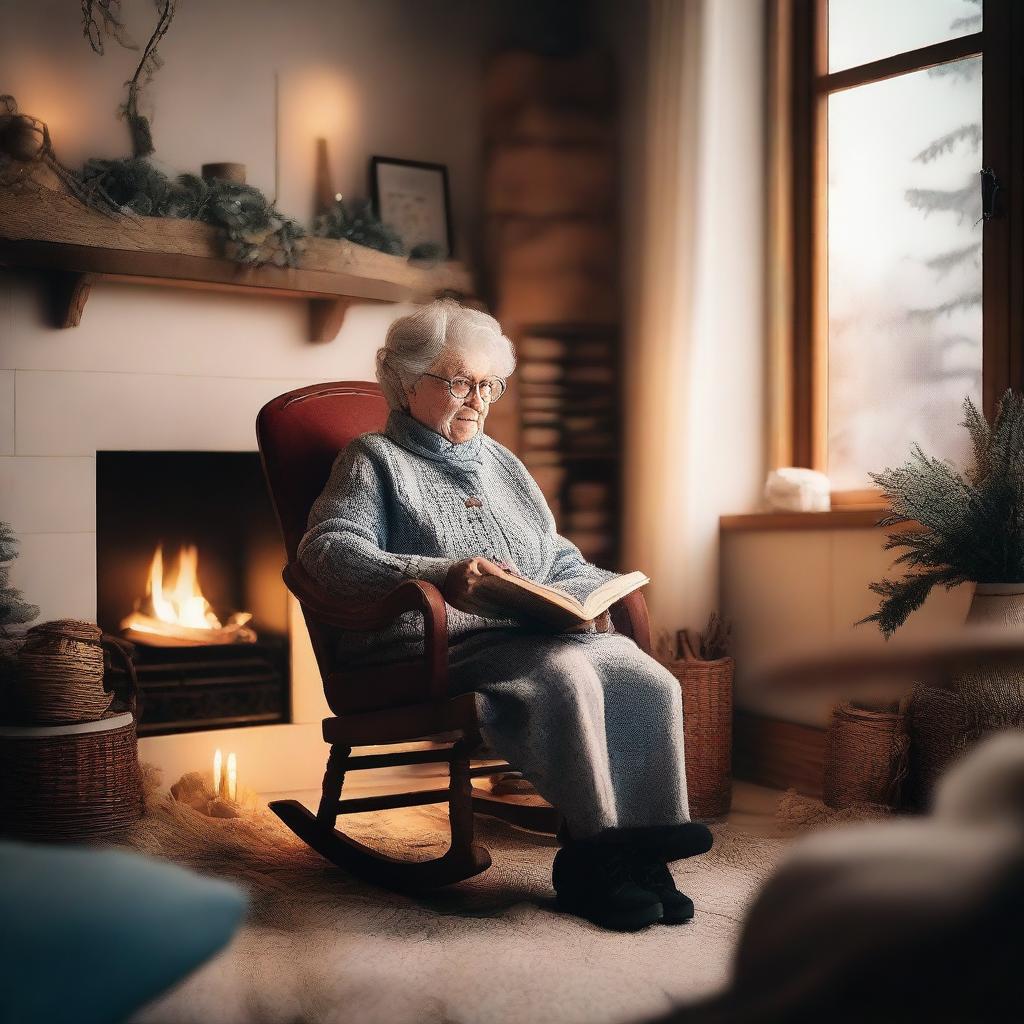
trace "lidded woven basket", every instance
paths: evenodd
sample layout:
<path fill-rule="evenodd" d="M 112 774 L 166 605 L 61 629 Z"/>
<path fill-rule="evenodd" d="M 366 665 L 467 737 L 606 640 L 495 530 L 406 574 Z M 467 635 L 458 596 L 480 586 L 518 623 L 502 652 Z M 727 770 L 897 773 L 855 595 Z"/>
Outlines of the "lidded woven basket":
<path fill-rule="evenodd" d="M 98 720 L 109 710 L 114 695 L 104 688 L 103 632 L 97 624 L 76 620 L 54 620 L 42 623 L 28 630 L 17 653 L 15 671 L 7 689 L 7 715 L 16 722 L 38 724 L 70 724 Z"/>
<path fill-rule="evenodd" d="M 29 840 L 78 842 L 111 839 L 126 829 L 143 814 L 143 789 L 137 753 L 137 681 L 131 656 L 132 644 L 101 632 L 97 625 L 64 620 L 42 624 L 29 631 L 15 661 L 8 659 L 6 684 L 5 721 L 0 728 L 0 836 Z M 64 691 L 57 666 L 70 666 Z M 54 663 L 47 665 L 46 656 L 53 655 Z"/>

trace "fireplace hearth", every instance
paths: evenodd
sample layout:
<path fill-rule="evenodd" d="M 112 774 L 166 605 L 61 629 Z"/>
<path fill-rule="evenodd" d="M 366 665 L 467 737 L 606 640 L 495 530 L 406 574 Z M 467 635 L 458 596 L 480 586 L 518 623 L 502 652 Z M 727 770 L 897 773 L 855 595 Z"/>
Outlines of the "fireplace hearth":
<path fill-rule="evenodd" d="M 286 704 L 288 677 L 288 654 L 286 646 L 258 642 L 250 645 L 214 645 L 166 648 L 137 644 L 135 660 L 141 695 L 140 735 L 153 735 L 237 726 L 272 724 L 287 721 Z"/>
<path fill-rule="evenodd" d="M 256 452 L 123 452 L 97 451 L 97 621 L 105 630 L 133 641 L 141 694 L 140 736 L 290 721 L 290 654 L 287 592 L 279 574 L 286 558 Z"/>

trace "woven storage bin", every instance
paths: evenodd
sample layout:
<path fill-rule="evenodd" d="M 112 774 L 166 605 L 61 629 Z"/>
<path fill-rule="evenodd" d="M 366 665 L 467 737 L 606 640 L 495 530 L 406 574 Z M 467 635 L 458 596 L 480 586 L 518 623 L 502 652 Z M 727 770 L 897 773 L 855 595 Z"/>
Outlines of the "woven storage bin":
<path fill-rule="evenodd" d="M 136 712 L 137 683 L 127 644 L 104 635 L 104 648 L 123 664 L 118 679 L 125 687 L 118 696 L 128 710 L 109 711 L 96 721 L 56 725 L 0 724 L 0 835 L 21 839 L 78 842 L 116 837 L 143 814 L 143 794 L 137 753 Z"/>
<path fill-rule="evenodd" d="M 871 709 L 845 704 L 835 707 L 827 736 L 823 778 L 823 802 L 838 810 L 859 803 L 873 803 L 895 808 L 900 806 L 901 789 L 907 773 L 908 753 L 907 718 L 905 701 L 898 709 Z"/>
<path fill-rule="evenodd" d="M 719 817 L 727 814 L 731 806 L 732 779 L 731 770 L 734 662 L 732 656 L 709 661 L 698 659 L 686 631 L 680 631 L 680 646 L 683 656 L 665 664 L 681 685 L 684 710 L 684 738 L 688 796 L 691 816 L 698 819 Z"/>
<path fill-rule="evenodd" d="M 55 620 L 40 624 L 28 630 L 18 650 L 15 676 L 8 688 L 7 714 L 12 720 L 27 724 L 71 724 L 101 719 L 111 706 L 112 694 L 104 688 L 104 666 L 103 633 L 97 624 L 76 620 Z"/>
<path fill-rule="evenodd" d="M 4 811 L 0 817 L 0 834 L 19 839 L 78 842 L 116 837 L 143 814 L 143 798 L 137 754 L 136 722 L 133 713 L 111 713 L 97 722 L 57 726 L 0 726 L 0 799 Z"/>

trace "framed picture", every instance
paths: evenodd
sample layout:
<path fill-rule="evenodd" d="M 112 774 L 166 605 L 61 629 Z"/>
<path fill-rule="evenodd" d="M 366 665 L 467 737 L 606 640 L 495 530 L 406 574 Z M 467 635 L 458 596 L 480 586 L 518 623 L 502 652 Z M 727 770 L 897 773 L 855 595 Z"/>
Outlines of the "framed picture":
<path fill-rule="evenodd" d="M 410 252 L 418 244 L 435 243 L 441 247 L 443 258 L 453 258 L 450 204 L 447 165 L 377 156 L 372 156 L 370 163 L 370 187 L 374 210 L 378 218 L 398 232 Z"/>

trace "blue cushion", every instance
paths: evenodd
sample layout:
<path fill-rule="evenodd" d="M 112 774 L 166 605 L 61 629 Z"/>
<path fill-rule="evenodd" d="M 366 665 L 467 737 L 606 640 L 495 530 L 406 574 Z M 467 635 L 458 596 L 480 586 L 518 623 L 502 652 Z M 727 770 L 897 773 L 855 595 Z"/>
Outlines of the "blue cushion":
<path fill-rule="evenodd" d="M 121 850 L 0 841 L 0 1022 L 34 1022 L 87 1024 L 120 1021 L 178 981 L 227 943 L 242 919 L 248 901 L 238 885 L 208 878 L 172 864 Z"/>

